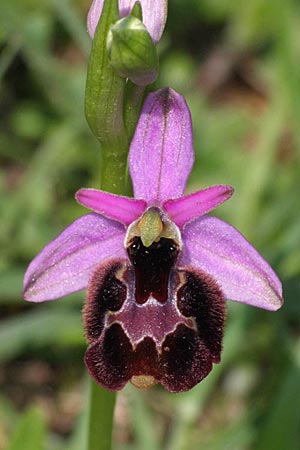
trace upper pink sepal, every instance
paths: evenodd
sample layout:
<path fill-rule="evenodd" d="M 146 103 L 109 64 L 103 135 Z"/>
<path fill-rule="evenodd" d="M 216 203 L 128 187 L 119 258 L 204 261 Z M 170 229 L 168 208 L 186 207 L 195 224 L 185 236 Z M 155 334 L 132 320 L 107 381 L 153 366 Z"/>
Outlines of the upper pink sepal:
<path fill-rule="evenodd" d="M 161 38 L 165 25 L 167 17 L 167 0 L 139 0 L 142 7 L 143 22 L 147 29 L 154 43 L 157 43 Z M 88 32 L 93 39 L 97 25 L 100 18 L 104 2 L 104 0 L 94 0 L 89 11 L 87 20 Z M 137 0 L 119 0 L 119 8 L 120 18 L 128 16 Z"/>
<path fill-rule="evenodd" d="M 182 196 L 189 175 L 194 161 L 192 126 L 190 112 L 184 98 L 169 88 L 164 88 L 148 95 L 144 104 L 142 110 L 130 148 L 129 157 L 129 169 L 133 184 L 135 198 L 142 198 L 149 202 L 156 202 L 161 203 L 169 199 Z"/>
<path fill-rule="evenodd" d="M 175 199 L 168 200 L 163 203 L 163 207 L 171 219 L 175 222 L 177 226 L 182 227 L 189 222 L 209 212 L 231 197 L 233 193 L 233 188 L 225 185 L 216 185 L 203 190 L 198 191 L 189 195 Z"/>
<path fill-rule="evenodd" d="M 282 286 L 280 280 L 270 266 L 255 249 L 234 227 L 223 221 L 214 217 L 204 216 L 188 224 L 181 233 L 184 244 L 184 252 L 180 264 L 195 267 L 211 275 L 218 283 L 224 295 L 228 299 L 244 303 L 269 310 L 278 310 L 282 305 Z"/>
<path fill-rule="evenodd" d="M 100 214 L 124 224 L 128 225 L 140 217 L 145 210 L 147 205 L 144 200 L 138 200 L 131 198 L 120 196 L 99 190 L 95 189 L 80 189 L 75 195 L 77 201 L 82 205 Z"/>

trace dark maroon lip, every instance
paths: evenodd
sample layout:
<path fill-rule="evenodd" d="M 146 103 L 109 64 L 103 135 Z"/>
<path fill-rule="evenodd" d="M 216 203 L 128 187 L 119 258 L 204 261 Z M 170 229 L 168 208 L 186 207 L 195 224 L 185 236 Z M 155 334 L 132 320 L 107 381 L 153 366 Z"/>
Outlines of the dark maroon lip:
<path fill-rule="evenodd" d="M 160 383 L 170 392 L 180 392 L 188 390 L 203 379 L 211 371 L 213 364 L 220 362 L 225 314 L 225 300 L 217 284 L 209 275 L 188 267 L 177 267 L 178 249 L 172 240 L 163 238 L 146 248 L 139 238 L 135 238 L 128 249 L 129 260 L 121 259 L 108 260 L 97 268 L 89 284 L 87 300 L 84 310 L 84 324 L 89 345 L 84 360 L 90 373 L 99 384 L 110 390 L 120 390 L 133 377 L 143 376 Z"/>
<path fill-rule="evenodd" d="M 145 247 L 142 243 L 140 238 L 136 237 L 132 242 L 127 251 L 135 273 L 135 299 L 138 304 L 144 304 L 151 297 L 164 304 L 168 298 L 168 290 L 171 271 L 175 265 L 179 251 L 174 242 L 169 239 L 161 238 L 158 242 L 154 242 L 150 247 Z"/>

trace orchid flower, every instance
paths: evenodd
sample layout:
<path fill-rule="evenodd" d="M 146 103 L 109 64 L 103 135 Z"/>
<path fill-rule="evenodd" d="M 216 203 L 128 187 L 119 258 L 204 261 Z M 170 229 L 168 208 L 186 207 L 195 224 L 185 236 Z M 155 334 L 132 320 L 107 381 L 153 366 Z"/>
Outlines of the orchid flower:
<path fill-rule="evenodd" d="M 25 275 L 24 298 L 35 303 L 50 300 L 87 288 L 87 299 L 84 309 L 84 325 L 89 346 L 85 356 L 85 363 L 90 373 L 99 384 L 110 390 L 120 390 L 129 381 L 139 387 L 146 387 L 158 382 L 171 392 L 186 391 L 201 381 L 220 360 L 225 314 L 225 298 L 270 310 L 277 310 L 282 304 L 281 283 L 269 265 L 237 230 L 223 221 L 206 214 L 232 196 L 233 189 L 225 185 L 213 186 L 185 196 L 183 194 L 194 160 L 192 129 L 190 113 L 183 97 L 170 89 L 163 89 L 147 95 L 129 152 L 129 168 L 134 190 L 134 198 L 128 198 L 93 189 L 80 189 L 76 195 L 78 202 L 95 212 L 80 217 L 44 248 L 31 263 Z"/>
<path fill-rule="evenodd" d="M 141 6 L 142 6 L 143 22 L 147 29 L 154 43 L 157 43 L 161 38 L 165 25 L 167 17 L 167 0 L 140 0 Z M 87 21 L 88 31 L 92 39 L 93 38 L 103 8 L 104 0 L 94 0 L 89 11 Z M 119 0 L 119 11 L 121 19 L 129 15 L 137 0 Z"/>

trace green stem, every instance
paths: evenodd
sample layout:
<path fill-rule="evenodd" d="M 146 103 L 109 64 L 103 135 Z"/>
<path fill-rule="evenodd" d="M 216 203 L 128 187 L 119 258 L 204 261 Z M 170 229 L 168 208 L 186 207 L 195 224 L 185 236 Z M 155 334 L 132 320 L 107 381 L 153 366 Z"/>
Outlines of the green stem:
<path fill-rule="evenodd" d="M 88 433 L 88 443 L 87 450 L 111 450 L 112 446 L 113 417 L 116 398 L 116 394 L 106 390 L 98 385 L 91 378 L 90 383 L 89 416 Z M 125 186 L 125 178 L 128 148 L 128 142 L 126 138 L 123 142 L 118 142 L 116 146 L 107 144 L 103 144 L 101 149 L 102 153 L 101 189 L 111 192 L 125 195 L 129 193 Z"/>
<path fill-rule="evenodd" d="M 126 168 L 127 164 L 128 146 L 126 139 L 123 143 L 118 145 L 116 149 L 115 145 L 108 148 L 107 149 L 104 145 L 101 150 L 102 150 L 101 181 L 101 189 L 115 194 L 124 195 L 128 194 L 126 187 Z"/>
<path fill-rule="evenodd" d="M 130 142 L 135 130 L 135 129 L 140 113 L 142 106 L 144 96 L 145 92 L 145 86 L 138 86 L 134 84 L 128 80 L 126 86 L 124 106 L 124 119 L 127 135 Z"/>
<path fill-rule="evenodd" d="M 110 392 L 96 384 L 94 380 L 90 379 L 89 415 L 88 422 L 88 441 L 87 450 L 111 450 L 112 446 L 113 416 L 116 397 L 116 393 Z M 116 153 L 112 150 L 109 152 L 103 151 L 101 181 L 101 188 L 107 191 L 127 195 L 124 183 L 127 148 L 123 143 L 125 154 L 119 154 L 120 147 Z"/>
<path fill-rule="evenodd" d="M 116 397 L 116 393 L 110 392 L 96 384 L 94 380 L 90 379 L 89 413 L 88 424 L 88 439 L 87 450 L 111 450 L 112 446 L 113 416 Z M 126 194 L 125 184 L 124 186 L 125 175 L 126 157 L 124 162 L 124 155 L 119 158 L 118 153 L 113 151 L 107 152 L 103 151 L 101 182 L 101 188 L 107 191 L 122 194 Z"/>
<path fill-rule="evenodd" d="M 88 441 L 87 450 L 110 450 L 112 442 L 113 416 L 116 397 L 115 393 L 110 392 L 99 386 L 91 378 L 90 383 L 90 405 L 89 410 Z"/>
<path fill-rule="evenodd" d="M 109 63 L 106 48 L 106 39 L 109 28 L 119 17 L 117 0 L 105 0 L 100 20 L 94 38 L 90 57 L 87 77 L 85 101 L 85 111 L 88 124 L 101 145 L 102 162 L 101 171 L 101 189 L 113 193 L 127 195 L 129 190 L 126 180 L 126 170 L 129 142 L 134 131 L 141 107 L 144 89 L 132 85 L 129 96 L 125 102 L 124 94 L 126 82 L 116 74 Z M 116 398 L 116 394 L 108 391 L 97 385 L 91 378 L 90 386 L 87 450 L 111 450 L 112 444 L 113 417 Z"/>

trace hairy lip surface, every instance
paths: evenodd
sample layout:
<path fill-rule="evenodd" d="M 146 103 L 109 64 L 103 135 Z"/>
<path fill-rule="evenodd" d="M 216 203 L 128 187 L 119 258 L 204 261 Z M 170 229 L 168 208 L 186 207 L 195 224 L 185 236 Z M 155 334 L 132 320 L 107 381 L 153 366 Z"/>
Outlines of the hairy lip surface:
<path fill-rule="evenodd" d="M 171 392 L 180 392 L 190 389 L 209 373 L 213 364 L 220 361 L 225 313 L 225 300 L 215 281 L 206 274 L 187 267 L 180 268 L 176 266 L 179 251 L 173 241 L 164 238 L 148 247 L 144 247 L 139 238 L 135 238 L 128 250 L 130 263 L 126 260 L 110 260 L 96 269 L 89 286 L 87 302 L 84 311 L 86 334 L 90 344 L 85 357 L 85 362 L 90 373 L 98 383 L 110 390 L 117 390 L 123 388 L 127 381 L 145 379 L 148 383 L 141 383 L 141 387 L 151 385 L 158 382 Z"/>

